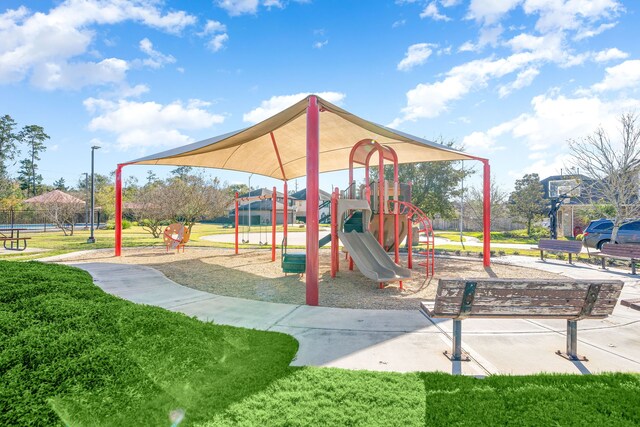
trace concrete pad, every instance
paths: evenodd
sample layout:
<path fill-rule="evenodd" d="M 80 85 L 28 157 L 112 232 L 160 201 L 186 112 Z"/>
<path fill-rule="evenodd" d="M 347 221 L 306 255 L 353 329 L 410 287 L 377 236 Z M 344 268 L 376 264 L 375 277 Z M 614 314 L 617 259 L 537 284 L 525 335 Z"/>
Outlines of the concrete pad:
<path fill-rule="evenodd" d="M 463 337 L 467 332 L 472 333 L 486 334 L 503 333 L 538 333 L 547 332 L 547 329 L 523 319 L 490 319 L 470 318 L 462 321 L 462 331 Z M 440 328 L 444 332 L 451 334 L 453 330 L 453 319 L 428 319 Z"/>
<path fill-rule="evenodd" d="M 476 335 L 463 333 L 462 340 L 462 347 L 472 355 L 479 354 L 504 374 L 525 375 L 546 372 L 585 374 L 591 373 L 616 371 L 625 372 L 638 372 L 640 368 L 639 363 L 586 344 L 580 340 L 579 333 L 578 354 L 586 356 L 590 361 L 584 362 L 571 362 L 555 354 L 557 350 L 566 351 L 566 336 L 557 333 L 539 334 L 524 334 Z"/>
<path fill-rule="evenodd" d="M 444 350 L 450 349 L 451 345 L 446 343 L 439 334 L 333 330 L 319 329 L 305 329 L 276 326 L 272 330 L 289 334 L 298 339 L 300 346 L 292 365 L 297 366 L 318 366 L 379 371 L 409 372 L 418 371 L 437 371 L 470 375 L 485 375 L 487 374 L 476 362 L 452 362 L 443 355 Z"/>
<path fill-rule="evenodd" d="M 167 307 L 168 309 L 186 314 L 190 316 L 195 316 L 204 321 L 211 321 L 215 323 L 261 330 L 270 330 L 278 321 L 298 308 L 299 306 L 288 304 L 269 303 L 251 300 L 221 296 L 215 296 L 210 299 Z"/>
<path fill-rule="evenodd" d="M 296 311 L 279 322 L 279 326 L 289 326 L 301 328 L 321 328 L 325 329 L 391 332 L 408 332 L 427 329 L 431 327 L 417 310 L 413 311 L 403 310 L 368 310 L 322 307 L 301 306 Z"/>

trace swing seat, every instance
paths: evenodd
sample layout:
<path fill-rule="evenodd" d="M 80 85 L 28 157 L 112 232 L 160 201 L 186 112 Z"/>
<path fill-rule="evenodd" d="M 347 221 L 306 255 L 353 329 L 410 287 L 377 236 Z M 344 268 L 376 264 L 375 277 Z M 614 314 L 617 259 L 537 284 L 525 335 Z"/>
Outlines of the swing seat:
<path fill-rule="evenodd" d="M 286 244 L 286 239 L 283 239 L 282 243 L 281 258 L 281 266 L 284 273 L 303 274 L 306 272 L 306 253 L 287 253 Z"/>

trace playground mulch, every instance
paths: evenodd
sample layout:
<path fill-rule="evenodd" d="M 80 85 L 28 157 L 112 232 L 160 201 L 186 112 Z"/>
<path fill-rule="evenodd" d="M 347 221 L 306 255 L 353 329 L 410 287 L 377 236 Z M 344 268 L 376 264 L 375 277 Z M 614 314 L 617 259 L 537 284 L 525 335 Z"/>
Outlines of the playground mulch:
<path fill-rule="evenodd" d="M 271 262 L 271 251 L 262 249 L 246 249 L 235 255 L 232 249 L 187 247 L 185 253 L 166 253 L 163 247 L 125 249 L 121 258 L 115 258 L 112 253 L 96 252 L 65 259 L 66 262 L 82 261 L 119 263 L 145 265 L 159 270 L 170 279 L 185 286 L 214 294 L 271 302 L 298 304 L 305 304 L 305 280 L 296 274 L 285 276 L 281 269 L 279 250 L 275 262 Z M 484 268 L 480 259 L 436 258 L 435 275 L 427 278 L 424 267 L 416 267 L 417 261 L 414 257 L 414 278 L 403 283 L 404 290 L 399 289 L 398 283 L 390 283 L 383 289 L 379 289 L 379 285 L 361 274 L 356 267 L 349 272 L 347 261 L 342 258 L 339 272 L 336 278 L 330 278 L 330 251 L 320 251 L 320 305 L 341 308 L 416 310 L 421 301 L 434 298 L 437 286 L 437 279 L 442 277 L 465 278 L 560 278 L 560 275 L 529 268 L 493 263 L 490 268 Z M 406 266 L 406 254 L 401 263 Z"/>

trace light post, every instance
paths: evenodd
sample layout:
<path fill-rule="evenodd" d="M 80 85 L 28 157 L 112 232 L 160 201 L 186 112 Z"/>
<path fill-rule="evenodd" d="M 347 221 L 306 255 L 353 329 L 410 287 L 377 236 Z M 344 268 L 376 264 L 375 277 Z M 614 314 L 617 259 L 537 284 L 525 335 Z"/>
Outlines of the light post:
<path fill-rule="evenodd" d="M 90 236 L 87 241 L 87 243 L 95 243 L 94 232 L 94 220 L 95 198 L 95 186 L 94 163 L 94 150 L 101 148 L 98 146 L 92 146 L 91 149 L 91 206 L 90 229 Z"/>

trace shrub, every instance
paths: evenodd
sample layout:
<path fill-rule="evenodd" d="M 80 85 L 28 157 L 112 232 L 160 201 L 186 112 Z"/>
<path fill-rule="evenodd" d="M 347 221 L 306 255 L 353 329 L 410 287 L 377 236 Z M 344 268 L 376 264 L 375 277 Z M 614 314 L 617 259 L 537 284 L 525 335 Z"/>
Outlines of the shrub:
<path fill-rule="evenodd" d="M 559 253 L 556 255 L 557 259 L 561 260 L 565 260 L 566 259 L 566 255 L 563 253 Z"/>
<path fill-rule="evenodd" d="M 490 256 L 493 257 L 497 256 L 496 255 L 496 251 L 492 250 L 490 252 Z"/>
<path fill-rule="evenodd" d="M 455 253 L 456 256 L 460 256 L 461 255 L 461 251 L 460 250 L 456 250 Z"/>
<path fill-rule="evenodd" d="M 501 256 L 505 256 L 506 254 L 507 253 L 503 250 L 499 250 L 501 251 L 498 251 L 498 255 Z"/>
<path fill-rule="evenodd" d="M 104 229 L 109 230 L 115 230 L 115 221 L 113 220 L 109 220 L 106 224 L 104 228 Z M 124 219 L 122 221 L 122 229 L 129 229 L 133 225 L 131 221 Z"/>
<path fill-rule="evenodd" d="M 517 251 L 513 251 L 513 255 L 520 255 L 519 251 L 515 250 Z"/>

